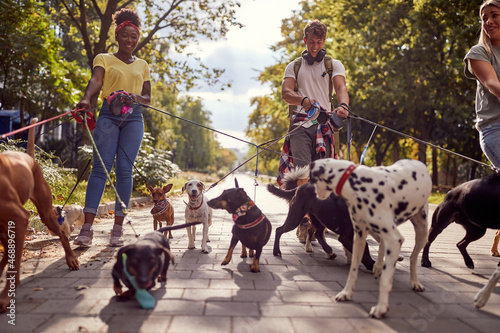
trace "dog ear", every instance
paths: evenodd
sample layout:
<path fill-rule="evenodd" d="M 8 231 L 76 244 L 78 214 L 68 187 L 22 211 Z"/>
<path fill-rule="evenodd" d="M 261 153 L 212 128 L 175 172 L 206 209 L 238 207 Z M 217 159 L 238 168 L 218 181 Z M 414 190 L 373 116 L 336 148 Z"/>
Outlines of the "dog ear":
<path fill-rule="evenodd" d="M 166 253 L 166 254 L 169 258 L 167 259 L 169 260 L 173 263 L 171 264 L 175 264 L 174 258 L 169 248 L 162 246 L 160 246 L 155 250 L 160 251 Z M 160 253 L 157 254 L 160 255 Z"/>
<path fill-rule="evenodd" d="M 187 186 L 188 182 L 186 182 L 182 188 L 181 192 L 184 192 Z"/>
<path fill-rule="evenodd" d="M 202 183 L 200 180 L 199 185 L 201 185 L 203 192 L 205 190 L 205 186 L 203 182 Z"/>
<path fill-rule="evenodd" d="M 169 184 L 165 186 L 164 185 L 163 189 L 165 193 L 165 194 L 169 192 L 170 192 L 171 188 L 172 190 L 173 184 Z"/>
<path fill-rule="evenodd" d="M 239 188 L 238 182 L 236 178 L 235 179 L 235 187 L 238 188 Z"/>
<path fill-rule="evenodd" d="M 147 183 L 146 182 L 146 186 L 148 190 L 152 192 L 153 191 L 153 187 Z"/>

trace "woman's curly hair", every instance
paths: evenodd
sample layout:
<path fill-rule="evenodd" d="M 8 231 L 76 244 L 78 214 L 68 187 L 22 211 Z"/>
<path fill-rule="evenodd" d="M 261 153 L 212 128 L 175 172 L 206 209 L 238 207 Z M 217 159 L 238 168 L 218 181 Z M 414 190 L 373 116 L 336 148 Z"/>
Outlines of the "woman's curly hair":
<path fill-rule="evenodd" d="M 127 21 L 131 21 L 135 26 L 140 27 L 140 20 L 138 15 L 136 11 L 132 9 L 126 8 L 124 8 L 119 11 L 115 12 L 112 17 L 112 18 L 117 26 L 121 24 L 122 22 Z"/>

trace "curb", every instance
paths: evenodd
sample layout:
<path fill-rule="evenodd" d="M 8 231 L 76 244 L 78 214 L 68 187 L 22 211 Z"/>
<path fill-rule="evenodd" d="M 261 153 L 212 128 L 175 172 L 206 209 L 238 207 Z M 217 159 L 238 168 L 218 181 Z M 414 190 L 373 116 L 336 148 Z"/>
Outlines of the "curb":
<path fill-rule="evenodd" d="M 115 207 L 115 202 L 108 202 L 99 205 L 97 213 L 97 216 L 101 217 L 102 216 L 110 213 L 110 211 L 113 211 Z M 152 200 L 150 196 L 142 196 L 144 197 L 140 197 L 132 198 L 130 199 L 128 207 L 129 209 L 135 206 L 133 205 L 136 204 L 144 203 Z"/>

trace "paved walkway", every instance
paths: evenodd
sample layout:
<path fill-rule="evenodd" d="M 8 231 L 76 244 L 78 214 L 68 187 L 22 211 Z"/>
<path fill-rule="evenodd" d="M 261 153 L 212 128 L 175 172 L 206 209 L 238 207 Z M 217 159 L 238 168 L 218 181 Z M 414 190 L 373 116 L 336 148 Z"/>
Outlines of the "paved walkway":
<path fill-rule="evenodd" d="M 406 259 L 397 265 L 387 318 L 380 320 L 367 318 L 368 311 L 377 302 L 378 282 L 362 267 L 352 302 L 337 303 L 334 298 L 345 284 L 349 268 L 340 244 L 330 233 L 328 241 L 338 256 L 333 260 L 326 259 L 316 241 L 313 254 L 305 252 L 304 245 L 298 242 L 293 231 L 285 235 L 281 239 L 282 258 L 272 256 L 274 232 L 261 257 L 261 273 L 250 273 L 249 268 L 250 260 L 239 259 L 239 244 L 230 264 L 224 267 L 220 265 L 229 245 L 231 236 L 232 218 L 226 211 L 216 210 L 210 234 L 210 254 L 201 253 L 199 231 L 196 250 L 187 250 L 187 236 L 184 230 L 175 231 L 171 246 L 177 263 L 168 271 L 166 288 L 159 285 L 151 292 L 159 302 L 153 310 L 143 310 L 135 300 L 124 303 L 117 302 L 112 287 L 111 271 L 116 250 L 107 246 L 112 219 L 101 219 L 95 226 L 94 245 L 88 249 L 76 248 L 75 252 L 80 256 L 81 267 L 80 271 L 69 271 L 63 258 L 38 258 L 25 260 L 22 267 L 22 282 L 16 291 L 15 326 L 10 325 L 6 314 L 0 314 L 0 332 L 233 332 L 237 333 L 256 332 L 453 332 L 500 332 L 500 287 L 496 288 L 487 305 L 481 311 L 473 307 L 473 297 L 489 277 L 499 260 L 489 255 L 494 232 L 490 229 L 485 236 L 468 247 L 476 266 L 474 270 L 467 269 L 455 245 L 464 235 L 463 228 L 454 224 L 438 237 L 431 249 L 430 257 L 434 269 L 418 267 L 419 277 L 427 290 L 421 294 L 409 290 L 409 261 L 414 235 L 411 223 L 402 224 L 401 230 L 406 239 L 401 250 Z M 238 175 L 239 183 L 253 199 L 255 190 L 257 204 L 269 218 L 275 228 L 283 224 L 287 211 L 286 203 L 268 193 L 263 183 L 255 188 L 252 179 Z M 130 210 L 134 228 L 140 235 L 152 230 L 152 218 L 148 206 Z M 177 225 L 184 222 L 184 196 L 173 199 Z M 226 184 L 221 184 L 207 193 L 208 198 L 216 197 Z M 126 229 L 126 244 L 136 241 L 129 225 Z M 377 248 L 373 240 L 369 240 L 372 256 L 376 258 Z M 5 273 L 0 283 L 2 289 L 5 282 Z M 227 182 L 231 188 L 233 181 L 231 177 Z"/>

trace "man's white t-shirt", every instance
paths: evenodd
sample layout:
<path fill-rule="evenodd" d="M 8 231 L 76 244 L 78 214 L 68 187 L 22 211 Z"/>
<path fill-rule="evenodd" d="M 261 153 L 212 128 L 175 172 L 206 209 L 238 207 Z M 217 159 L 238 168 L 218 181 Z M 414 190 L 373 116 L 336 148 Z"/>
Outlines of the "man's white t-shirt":
<path fill-rule="evenodd" d="M 331 96 L 329 96 L 329 77 L 324 64 L 324 60 L 317 62 L 310 66 L 305 59 L 302 59 L 302 63 L 298 72 L 298 78 L 295 78 L 294 66 L 294 62 L 289 63 L 285 69 L 284 78 L 291 77 L 298 81 L 298 94 L 302 96 L 306 96 L 312 99 L 316 99 L 322 107 L 329 111 L 331 110 Z M 340 75 L 345 76 L 345 68 L 339 60 L 332 59 L 333 64 L 332 81 L 335 76 Z M 312 123 L 309 119 L 302 126 L 306 128 L 311 127 Z M 299 105 L 298 113 L 306 113 L 306 111 Z M 297 113 L 294 113 L 293 119 Z"/>

